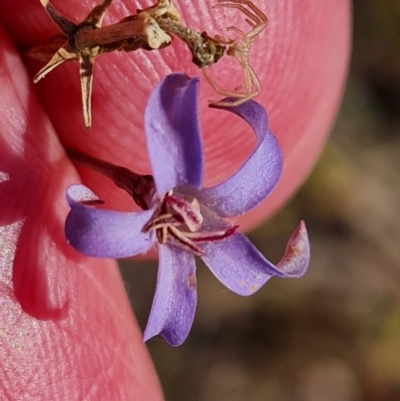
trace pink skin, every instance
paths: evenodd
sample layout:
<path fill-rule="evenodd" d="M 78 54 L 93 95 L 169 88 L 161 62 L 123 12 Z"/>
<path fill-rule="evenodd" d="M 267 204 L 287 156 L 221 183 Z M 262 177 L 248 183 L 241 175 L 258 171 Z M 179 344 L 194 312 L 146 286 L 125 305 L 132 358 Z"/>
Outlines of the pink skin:
<path fill-rule="evenodd" d="M 63 151 L 61 143 L 140 172 L 149 172 L 142 125 L 145 102 L 153 85 L 171 71 L 183 71 L 192 76 L 199 74 L 184 46 L 175 39 L 173 47 L 152 53 L 142 52 L 101 56 L 96 62 L 93 99 L 93 128 L 89 132 L 83 127 L 77 64 L 69 63 L 58 68 L 36 86 L 31 83 L 33 75 L 44 64 L 26 59 L 27 73 L 13 40 L 20 46 L 37 44 L 58 32 L 37 0 L 1 0 L 0 17 L 5 28 L 0 28 L 0 290 L 2 302 L 0 341 L 2 352 L 0 398 L 12 400 L 33 398 L 48 399 L 162 400 L 162 396 L 156 376 L 130 308 L 115 262 L 84 257 L 68 246 L 63 236 L 63 222 L 68 211 L 65 196 L 66 186 L 79 181 L 79 176 Z M 349 5 L 347 0 L 258 0 L 257 4 L 269 17 L 270 25 L 261 35 L 252 53 L 252 64 L 261 81 L 263 92 L 257 99 L 269 110 L 271 128 L 280 141 L 285 159 L 283 178 L 271 197 L 243 219 L 241 228 L 248 228 L 263 220 L 284 203 L 306 176 L 319 153 L 332 123 L 342 91 L 349 51 Z M 206 100 L 220 98 L 202 83 L 201 113 L 206 155 L 206 186 L 217 183 L 232 173 L 245 158 L 253 144 L 245 127 L 228 113 L 207 109 Z M 104 178 L 83 168 L 78 168 L 80 179 L 106 200 L 109 208 L 132 210 L 132 200 Z M 243 21 L 243 16 L 231 10 L 223 18 L 221 11 L 199 10 L 181 10 L 185 20 L 195 29 L 216 33 L 216 27 Z M 53 4 L 73 21 L 79 22 L 96 2 L 54 0 Z M 104 23 L 114 22 L 136 9 L 133 1 L 114 0 Z M 232 83 L 231 64 L 214 72 L 219 82 Z M 218 25 L 210 14 L 222 17 Z"/>

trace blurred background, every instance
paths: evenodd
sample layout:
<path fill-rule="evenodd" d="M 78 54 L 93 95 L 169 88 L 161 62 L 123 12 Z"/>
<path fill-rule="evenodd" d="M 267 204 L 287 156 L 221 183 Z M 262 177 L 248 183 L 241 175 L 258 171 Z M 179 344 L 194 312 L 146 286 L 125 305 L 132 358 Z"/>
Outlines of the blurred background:
<path fill-rule="evenodd" d="M 307 222 L 312 248 L 311 267 L 302 280 L 272 280 L 255 296 L 243 298 L 227 291 L 204 266 L 198 265 L 199 303 L 194 325 L 187 341 L 180 348 L 171 348 L 158 337 L 147 343 L 168 401 L 400 401 L 400 393 L 400 173 L 400 0 L 354 0 L 354 45 L 347 87 L 337 120 L 324 152 L 309 178 L 294 198 L 274 217 L 249 234 L 250 238 L 271 261 L 279 261 L 291 232 L 302 218 Z M 154 293 L 157 263 L 123 263 L 121 267 L 129 297 L 141 327 L 145 327 Z"/>

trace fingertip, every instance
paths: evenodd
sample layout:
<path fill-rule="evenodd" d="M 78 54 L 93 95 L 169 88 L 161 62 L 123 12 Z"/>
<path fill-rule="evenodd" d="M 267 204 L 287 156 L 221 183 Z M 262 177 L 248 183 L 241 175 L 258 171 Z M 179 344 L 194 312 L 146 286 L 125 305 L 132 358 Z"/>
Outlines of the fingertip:
<path fill-rule="evenodd" d="M 142 344 L 140 331 L 133 317 L 116 263 L 109 260 L 99 260 L 87 258 L 74 251 L 65 240 L 63 226 L 69 208 L 64 196 L 68 185 L 79 180 L 74 168 L 67 158 L 51 124 L 39 101 L 15 47 L 0 26 L 0 85 L 2 92 L 0 107 L 0 292 L 3 310 L 0 316 L 0 343 L 7 356 L 2 362 L 3 379 L 0 394 L 12 399 L 37 398 L 49 400 L 60 399 L 85 399 L 89 388 L 91 397 L 119 400 L 133 396 L 139 399 L 161 400 L 162 396 L 157 378 L 146 349 Z"/>

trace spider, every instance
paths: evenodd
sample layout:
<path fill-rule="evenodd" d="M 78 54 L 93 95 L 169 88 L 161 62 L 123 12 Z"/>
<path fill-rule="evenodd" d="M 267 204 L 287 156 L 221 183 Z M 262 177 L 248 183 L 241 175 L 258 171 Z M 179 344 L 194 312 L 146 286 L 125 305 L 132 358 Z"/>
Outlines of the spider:
<path fill-rule="evenodd" d="M 212 8 L 236 8 L 247 16 L 245 20 L 253 29 L 246 33 L 234 26 L 229 26 L 223 29 L 223 31 L 230 31 L 234 32 L 242 38 L 238 41 L 228 38 L 224 38 L 218 35 L 213 39 L 217 42 L 227 46 L 226 50 L 226 54 L 236 58 L 243 69 L 245 91 L 241 93 L 236 90 L 225 90 L 219 87 L 215 81 L 211 78 L 206 69 L 206 67 L 202 68 L 203 73 L 208 82 L 215 92 L 225 96 L 232 97 L 237 99 L 231 102 L 223 101 L 211 101 L 210 104 L 218 106 L 237 106 L 258 95 L 261 90 L 261 85 L 249 62 L 249 58 L 250 50 L 256 41 L 258 36 L 267 26 L 268 20 L 265 14 L 260 10 L 249 0 L 218 0 L 218 4 Z"/>

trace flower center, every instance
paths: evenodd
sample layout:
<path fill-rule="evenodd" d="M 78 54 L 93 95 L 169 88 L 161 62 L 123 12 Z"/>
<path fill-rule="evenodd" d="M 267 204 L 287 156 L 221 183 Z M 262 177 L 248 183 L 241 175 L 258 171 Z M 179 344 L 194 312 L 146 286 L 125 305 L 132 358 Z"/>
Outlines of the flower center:
<path fill-rule="evenodd" d="M 199 243 L 204 242 L 221 240 L 235 234 L 238 230 L 239 226 L 229 224 L 225 222 L 222 228 L 206 230 L 202 227 L 204 219 L 199 201 L 193 196 L 185 196 L 173 194 L 172 189 L 160 199 L 158 206 L 149 222 L 144 226 L 143 231 L 146 232 L 155 231 L 159 244 L 165 244 L 168 242 L 182 249 L 190 252 L 198 256 L 202 256 L 207 253 L 200 247 Z"/>

